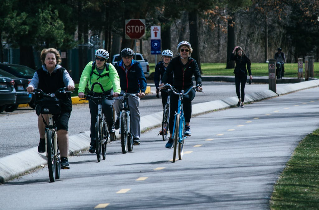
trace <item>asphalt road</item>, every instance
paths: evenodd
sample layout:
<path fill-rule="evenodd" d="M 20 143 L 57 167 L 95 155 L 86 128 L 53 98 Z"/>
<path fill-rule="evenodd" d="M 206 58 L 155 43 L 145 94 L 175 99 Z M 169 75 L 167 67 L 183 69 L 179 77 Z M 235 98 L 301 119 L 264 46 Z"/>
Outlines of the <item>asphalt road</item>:
<path fill-rule="evenodd" d="M 5 113 L 7 112 L 0 113 L 0 158 L 12 154 L 34 147 L 38 145 L 39 137 L 37 125 L 37 117 L 34 110 L 27 108 L 21 108 L 11 113 Z M 235 88 L 233 83 L 221 82 L 203 82 L 203 87 L 204 93 L 198 93 L 194 99 L 193 104 L 217 100 L 235 96 Z M 69 123 L 69 135 L 74 135 L 89 130 L 90 126 L 90 116 L 88 104 L 79 104 L 73 105 L 73 109 Z M 142 117 L 162 110 L 161 99 L 157 99 L 154 94 L 151 94 L 140 101 L 140 111 Z M 268 84 L 254 84 L 246 86 L 246 93 L 260 91 L 268 89 Z M 150 83 L 151 87 L 151 92 L 155 93 L 155 87 Z M 278 84 L 279 87 L 286 84 Z"/>
<path fill-rule="evenodd" d="M 157 134 L 158 130 L 154 129 L 142 134 L 141 145 L 135 146 L 133 152 L 122 155 L 119 141 L 109 144 L 107 152 L 107 160 L 96 163 L 96 156 L 85 152 L 69 158 L 71 169 L 61 171 L 61 179 L 54 183 L 48 183 L 48 172 L 46 166 L 31 173 L 1 185 L 1 192 L 0 201 L 1 209 L 42 209 L 92 209 L 96 208 L 115 209 L 252 209 L 269 209 L 269 199 L 275 183 L 299 141 L 319 126 L 318 115 L 319 101 L 317 95 L 319 88 L 312 88 L 246 105 L 245 108 L 232 108 L 209 113 L 192 118 L 191 122 L 192 136 L 186 139 L 185 152 L 183 160 L 172 163 L 172 150 L 163 148 L 165 144 Z"/>

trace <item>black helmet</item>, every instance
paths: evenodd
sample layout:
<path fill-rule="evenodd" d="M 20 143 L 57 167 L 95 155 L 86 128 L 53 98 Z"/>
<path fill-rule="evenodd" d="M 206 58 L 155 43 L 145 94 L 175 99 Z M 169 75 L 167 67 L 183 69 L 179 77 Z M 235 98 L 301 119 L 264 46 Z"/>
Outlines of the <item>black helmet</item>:
<path fill-rule="evenodd" d="M 133 56 L 134 53 L 132 49 L 128 48 L 124 48 L 121 52 L 121 57 Z"/>
<path fill-rule="evenodd" d="M 279 46 L 278 51 L 282 51 L 282 47 L 281 49 Z"/>

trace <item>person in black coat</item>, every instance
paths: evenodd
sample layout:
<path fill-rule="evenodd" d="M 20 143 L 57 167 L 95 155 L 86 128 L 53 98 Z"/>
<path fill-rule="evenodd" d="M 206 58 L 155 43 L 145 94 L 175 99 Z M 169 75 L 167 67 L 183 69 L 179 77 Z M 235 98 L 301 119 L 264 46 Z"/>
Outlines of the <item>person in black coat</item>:
<path fill-rule="evenodd" d="M 247 70 L 250 77 L 250 80 L 252 80 L 251 67 L 251 62 L 249 58 L 245 55 L 242 48 L 238 46 L 236 46 L 233 51 L 231 56 L 231 60 L 234 60 L 236 64 L 234 71 L 235 77 L 236 94 L 237 94 L 239 100 L 237 106 L 241 106 L 243 109 L 244 105 L 245 91 L 244 92 L 246 81 L 247 83 Z"/>

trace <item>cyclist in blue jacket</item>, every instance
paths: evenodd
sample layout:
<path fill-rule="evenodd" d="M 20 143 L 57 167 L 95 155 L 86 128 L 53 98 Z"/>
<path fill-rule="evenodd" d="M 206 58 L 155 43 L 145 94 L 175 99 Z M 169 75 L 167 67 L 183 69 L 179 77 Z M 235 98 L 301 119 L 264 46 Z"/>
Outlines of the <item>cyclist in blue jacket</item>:
<path fill-rule="evenodd" d="M 121 53 L 122 60 L 118 62 L 115 66 L 116 69 L 120 78 L 121 93 L 125 92 L 139 95 L 137 96 L 130 95 L 128 98 L 128 102 L 130 110 L 130 123 L 131 131 L 133 138 L 134 145 L 140 145 L 140 113 L 138 107 L 139 107 L 140 99 L 145 96 L 146 85 L 147 85 L 145 76 L 142 68 L 139 62 L 133 59 L 134 53 L 132 49 L 128 48 L 124 48 Z M 117 129 L 119 128 L 119 118 L 120 108 L 122 104 L 123 97 L 115 98 L 114 107 L 118 117 L 114 127 Z"/>

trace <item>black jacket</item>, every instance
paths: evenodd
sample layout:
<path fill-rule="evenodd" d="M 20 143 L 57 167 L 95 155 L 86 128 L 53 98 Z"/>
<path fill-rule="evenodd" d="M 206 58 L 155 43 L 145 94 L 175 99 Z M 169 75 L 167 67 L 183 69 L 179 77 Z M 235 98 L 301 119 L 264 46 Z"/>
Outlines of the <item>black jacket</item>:
<path fill-rule="evenodd" d="M 162 82 L 164 73 L 166 71 L 167 67 L 164 66 L 164 62 L 162 61 L 161 61 L 156 65 L 155 69 L 154 80 L 154 82 L 157 89 L 159 87 L 159 83 Z M 172 83 L 170 82 L 168 81 L 168 83 Z"/>
<path fill-rule="evenodd" d="M 231 60 L 234 60 L 236 64 L 234 71 L 234 74 L 237 75 L 247 75 L 247 69 L 250 77 L 251 74 L 251 62 L 249 58 L 244 54 L 242 56 L 234 55 L 236 54 L 231 54 Z"/>
<path fill-rule="evenodd" d="M 163 76 L 162 82 L 165 84 L 170 82 L 172 81 L 171 85 L 172 85 L 178 90 L 186 90 L 193 86 L 193 74 L 195 77 L 196 85 L 201 85 L 202 82 L 201 77 L 200 71 L 197 63 L 195 59 L 189 57 L 186 65 L 182 64 L 180 56 L 176 56 L 178 57 L 173 58 L 169 64 Z"/>

